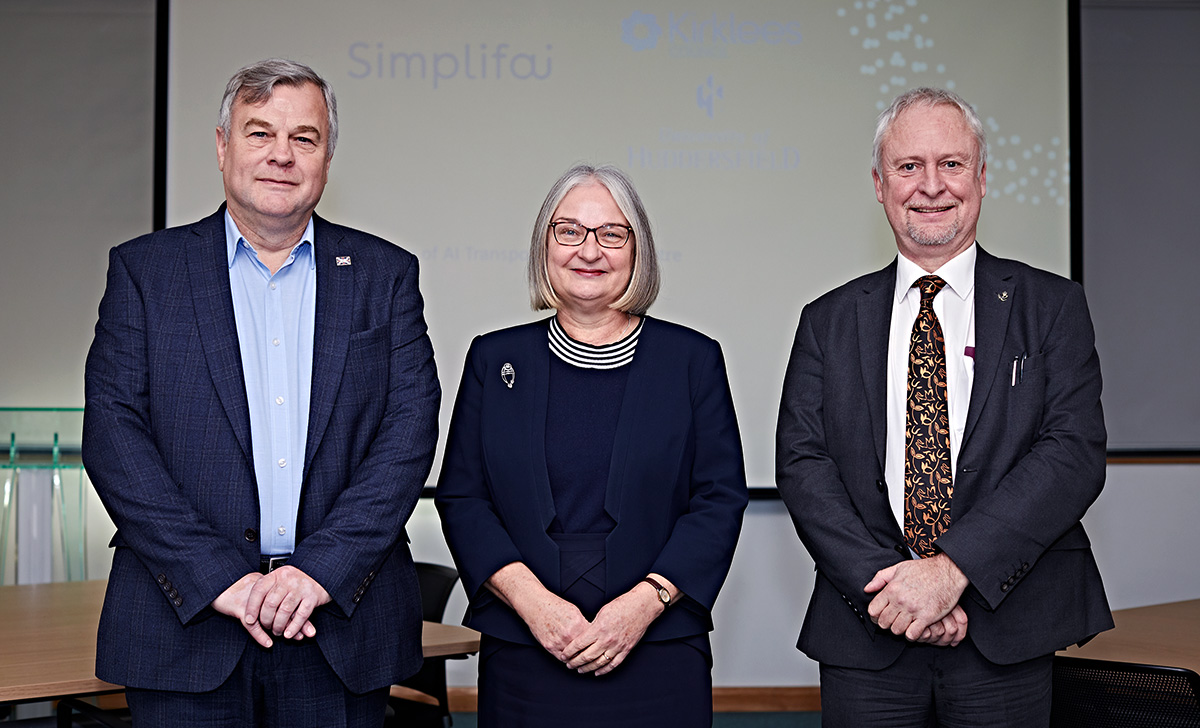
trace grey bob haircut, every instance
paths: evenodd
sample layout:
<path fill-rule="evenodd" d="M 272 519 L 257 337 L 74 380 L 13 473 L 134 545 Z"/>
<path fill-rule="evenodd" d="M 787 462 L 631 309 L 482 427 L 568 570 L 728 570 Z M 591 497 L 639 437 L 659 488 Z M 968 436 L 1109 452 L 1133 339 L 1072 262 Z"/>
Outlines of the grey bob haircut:
<path fill-rule="evenodd" d="M 569 169 L 553 184 L 542 205 L 533 228 L 528 261 L 528 279 L 533 310 L 558 309 L 563 305 L 550 283 L 548 267 L 548 248 L 551 243 L 549 227 L 552 217 L 565 196 L 575 187 L 594 182 L 605 187 L 633 229 L 633 238 L 627 245 L 633 245 L 633 268 L 630 282 L 626 290 L 610 307 L 623 312 L 638 315 L 644 314 L 654 302 L 660 289 L 660 271 L 649 218 L 631 179 L 620 169 L 612 165 L 577 164 Z"/>

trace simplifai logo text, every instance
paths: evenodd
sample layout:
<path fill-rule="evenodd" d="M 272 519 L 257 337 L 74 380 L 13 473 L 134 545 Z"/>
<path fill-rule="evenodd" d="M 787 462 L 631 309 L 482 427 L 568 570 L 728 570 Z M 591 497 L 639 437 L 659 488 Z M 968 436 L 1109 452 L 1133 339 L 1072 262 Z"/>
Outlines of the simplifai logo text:
<path fill-rule="evenodd" d="M 696 45 L 727 46 L 763 43 L 769 45 L 794 45 L 801 42 L 800 24 L 796 21 L 783 22 L 747 20 L 731 12 L 727 15 L 713 11 L 711 15 L 703 16 L 690 12 L 677 13 L 669 12 L 664 19 L 656 15 L 635 10 L 622 21 L 622 41 L 637 51 L 652 50 L 664 39 L 669 45 Z"/>

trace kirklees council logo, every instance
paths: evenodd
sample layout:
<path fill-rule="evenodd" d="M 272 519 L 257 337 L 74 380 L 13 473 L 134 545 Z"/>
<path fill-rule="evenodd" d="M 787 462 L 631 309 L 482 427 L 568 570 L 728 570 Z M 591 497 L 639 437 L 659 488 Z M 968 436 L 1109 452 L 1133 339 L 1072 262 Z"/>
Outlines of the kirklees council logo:
<path fill-rule="evenodd" d="M 622 41 L 628 45 L 636 51 L 650 50 L 656 46 L 662 34 L 662 30 L 654 15 L 635 10 L 631 15 L 622 21 Z"/>
<path fill-rule="evenodd" d="M 705 16 L 688 11 L 677 13 L 671 10 L 664 16 L 635 10 L 622 21 L 621 40 L 635 51 L 654 50 L 664 39 L 673 56 L 725 56 L 731 46 L 763 43 L 769 45 L 794 45 L 802 42 L 799 21 L 766 20 L 739 17 L 735 11 L 726 13 L 715 11 Z"/>

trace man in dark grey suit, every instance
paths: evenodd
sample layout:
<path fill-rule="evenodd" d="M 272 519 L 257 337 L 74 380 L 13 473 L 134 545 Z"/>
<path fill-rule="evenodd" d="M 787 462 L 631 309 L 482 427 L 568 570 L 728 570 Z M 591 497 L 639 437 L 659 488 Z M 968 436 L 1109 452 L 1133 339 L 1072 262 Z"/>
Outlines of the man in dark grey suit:
<path fill-rule="evenodd" d="M 112 569 L 98 635 L 97 676 L 125 687 L 135 721 L 148 725 L 380 725 L 389 685 L 415 672 L 421 664 L 420 596 L 403 529 L 428 475 L 436 439 L 440 391 L 424 320 L 416 258 L 382 239 L 327 222 L 313 214 L 325 186 L 337 136 L 336 101 L 327 83 L 307 66 L 275 58 L 242 68 L 229 82 L 221 109 L 215 144 L 227 201 L 215 214 L 196 223 L 143 236 L 111 250 L 107 285 L 87 363 L 83 458 L 90 477 L 117 527 Z"/>
<path fill-rule="evenodd" d="M 821 665 L 823 726 L 1036 726 L 1048 723 L 1052 652 L 1113 626 L 1081 516 L 1100 493 L 1105 477 L 1105 431 L 1100 403 L 1101 380 L 1090 319 L 1081 286 L 1052 274 L 988 254 L 975 242 L 976 226 L 986 186 L 986 142 L 979 118 L 960 96 L 938 89 L 916 89 L 897 98 L 878 120 L 872 176 L 901 255 L 884 269 L 847 283 L 803 308 L 786 375 L 777 431 L 777 486 L 817 567 L 816 583 L 797 646 Z"/>

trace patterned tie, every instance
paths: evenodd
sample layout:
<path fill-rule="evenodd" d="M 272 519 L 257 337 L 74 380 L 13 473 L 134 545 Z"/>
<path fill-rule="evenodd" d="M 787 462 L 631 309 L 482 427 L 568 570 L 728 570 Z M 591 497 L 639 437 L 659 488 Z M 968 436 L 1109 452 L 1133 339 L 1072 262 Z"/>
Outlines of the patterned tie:
<path fill-rule="evenodd" d="M 942 330 L 932 306 L 934 297 L 947 283 L 938 276 L 924 276 L 913 284 L 921 290 L 920 309 L 911 332 L 907 390 L 904 529 L 906 542 L 915 553 L 923 558 L 935 555 L 934 541 L 950 524 L 951 499 L 953 492 L 950 451 L 945 344 Z"/>

